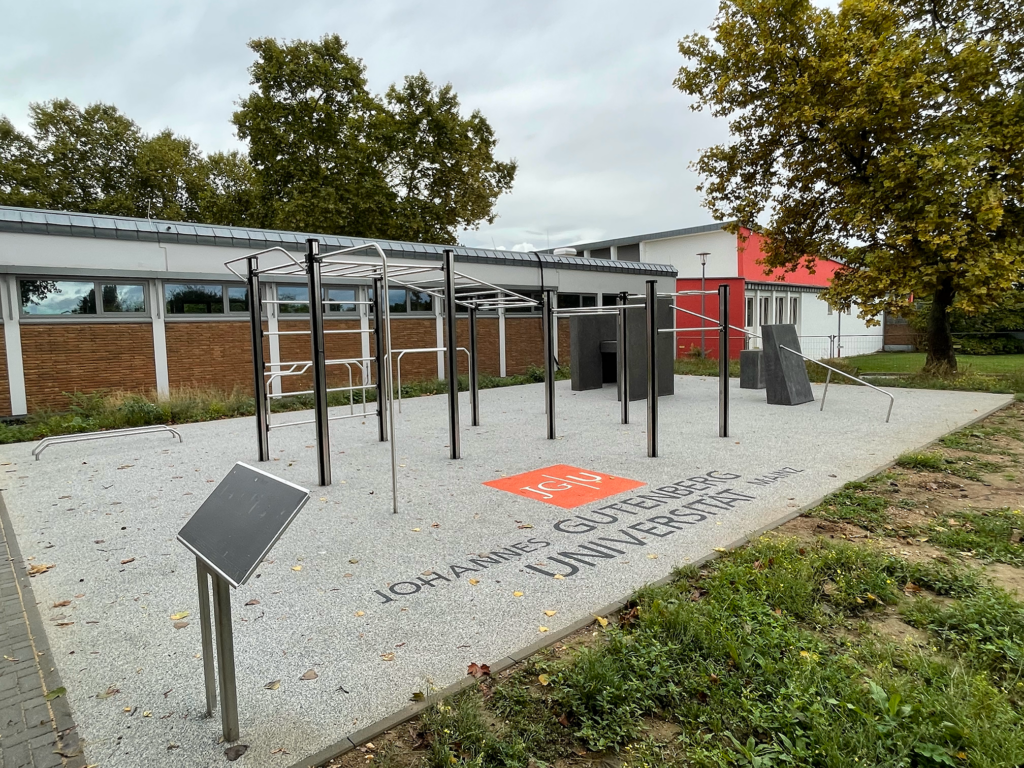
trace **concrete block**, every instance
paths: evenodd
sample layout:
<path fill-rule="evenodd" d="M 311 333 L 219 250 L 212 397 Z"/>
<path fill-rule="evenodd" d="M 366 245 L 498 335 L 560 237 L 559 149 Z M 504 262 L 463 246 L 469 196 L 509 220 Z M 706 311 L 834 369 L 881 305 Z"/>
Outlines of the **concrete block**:
<path fill-rule="evenodd" d="M 744 389 L 765 389 L 766 385 L 764 371 L 763 350 L 742 350 L 740 354 L 740 387 Z"/>
<path fill-rule="evenodd" d="M 803 359 L 780 348 L 786 347 L 797 352 L 801 352 L 795 326 L 791 324 L 779 324 L 761 326 L 764 349 L 764 367 L 767 396 L 767 402 L 771 404 L 796 405 L 814 401 L 813 395 L 805 364 Z"/>

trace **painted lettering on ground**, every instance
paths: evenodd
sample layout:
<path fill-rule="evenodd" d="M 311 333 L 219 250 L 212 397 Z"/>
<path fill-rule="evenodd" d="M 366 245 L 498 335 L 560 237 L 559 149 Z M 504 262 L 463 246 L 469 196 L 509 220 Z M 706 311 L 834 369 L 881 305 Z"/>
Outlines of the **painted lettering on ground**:
<path fill-rule="evenodd" d="M 645 483 L 604 473 L 591 471 L 568 465 L 556 465 L 483 483 L 487 486 L 563 508 L 573 508 L 644 486 Z"/>
<path fill-rule="evenodd" d="M 735 473 L 713 471 L 648 490 L 642 493 L 552 523 L 552 536 L 530 539 L 466 557 L 463 561 L 428 571 L 410 579 L 388 584 L 385 590 L 373 590 L 385 605 L 399 598 L 431 593 L 436 589 L 512 563 L 525 570 L 547 577 L 569 578 L 581 573 L 581 566 L 592 568 L 716 517 L 727 515 L 736 507 L 756 501 L 753 489 L 735 487 L 740 482 L 756 486 L 769 486 L 803 470 L 785 468 L 748 480 Z M 555 546 L 557 551 L 543 555 L 541 561 L 524 563 L 524 556 Z M 545 539 L 585 536 L 590 535 L 583 543 L 565 542 L 557 545 Z"/>

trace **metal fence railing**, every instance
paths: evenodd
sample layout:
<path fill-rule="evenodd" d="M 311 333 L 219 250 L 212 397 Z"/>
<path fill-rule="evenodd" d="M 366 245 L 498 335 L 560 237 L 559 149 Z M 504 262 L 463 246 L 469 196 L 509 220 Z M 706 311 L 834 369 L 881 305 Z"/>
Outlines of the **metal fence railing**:
<path fill-rule="evenodd" d="M 799 337 L 802 352 L 809 357 L 815 359 L 837 359 L 881 351 L 884 345 L 884 340 L 881 332 L 876 334 L 808 335 Z"/>

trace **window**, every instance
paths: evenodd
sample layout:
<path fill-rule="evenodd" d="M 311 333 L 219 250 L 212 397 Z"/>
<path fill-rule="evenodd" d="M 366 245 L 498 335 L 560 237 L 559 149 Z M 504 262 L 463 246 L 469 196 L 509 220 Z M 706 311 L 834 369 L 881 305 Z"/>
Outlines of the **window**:
<path fill-rule="evenodd" d="M 827 304 L 827 314 L 828 316 L 832 316 L 834 311 L 832 306 L 831 304 Z"/>
<path fill-rule="evenodd" d="M 165 287 L 166 313 L 170 315 L 193 314 L 224 314 L 224 289 L 223 285 L 199 284 L 175 284 L 167 283 Z"/>
<path fill-rule="evenodd" d="M 776 322 L 780 324 L 785 323 L 786 300 L 783 296 L 776 298 Z"/>
<path fill-rule="evenodd" d="M 278 309 L 280 314 L 309 314 L 309 298 L 308 287 L 304 285 L 297 285 L 277 284 L 277 300 L 282 303 L 278 304 Z"/>
<path fill-rule="evenodd" d="M 597 307 L 597 294 L 592 294 L 557 293 L 557 305 L 558 309 L 573 308 Z"/>
<path fill-rule="evenodd" d="M 766 325 L 771 324 L 771 299 L 766 297 L 761 299 L 761 303 L 760 312 L 761 310 L 760 325 Z"/>
<path fill-rule="evenodd" d="M 409 312 L 433 312 L 433 296 L 429 293 L 410 289 L 408 292 L 409 302 Z"/>
<path fill-rule="evenodd" d="M 144 284 L 75 280 L 31 280 L 19 280 L 21 312 L 27 316 L 97 316 L 147 313 Z M 97 304 L 97 294 L 101 299 Z"/>
<path fill-rule="evenodd" d="M 618 306 L 618 294 L 606 294 L 608 293 L 602 295 L 602 306 Z"/>
<path fill-rule="evenodd" d="M 541 308 L 538 303 L 537 305 L 521 306 L 517 306 L 509 307 L 505 310 L 507 314 L 538 313 Z M 529 291 L 514 289 L 516 294 L 541 303 L 543 295 L 541 291 Z M 515 299 L 508 299 L 511 301 Z"/>
<path fill-rule="evenodd" d="M 233 286 L 228 288 L 228 294 L 229 312 L 249 312 L 248 295 L 248 287 L 235 287 Z"/>
<path fill-rule="evenodd" d="M 337 288 L 329 287 L 325 289 L 326 299 L 324 307 L 325 314 L 330 314 L 353 313 L 356 311 L 356 288 Z"/>
<path fill-rule="evenodd" d="M 790 297 L 790 322 L 796 326 L 799 322 L 799 303 L 800 305 L 799 297 Z"/>
<path fill-rule="evenodd" d="M 745 327 L 749 328 L 754 327 L 755 322 L 754 315 L 755 301 L 753 297 L 746 298 L 745 315 Z"/>
<path fill-rule="evenodd" d="M 581 295 L 581 307 L 597 307 L 597 295 Z"/>

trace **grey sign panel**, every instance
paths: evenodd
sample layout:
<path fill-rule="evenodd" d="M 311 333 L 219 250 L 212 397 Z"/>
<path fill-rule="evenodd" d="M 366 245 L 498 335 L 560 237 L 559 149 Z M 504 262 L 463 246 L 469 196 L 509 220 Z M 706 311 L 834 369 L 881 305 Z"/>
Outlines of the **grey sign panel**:
<path fill-rule="evenodd" d="M 307 490 L 242 463 L 237 463 L 180 531 L 177 538 L 205 564 L 235 587 L 245 583 L 308 500 L 310 495 Z"/>

